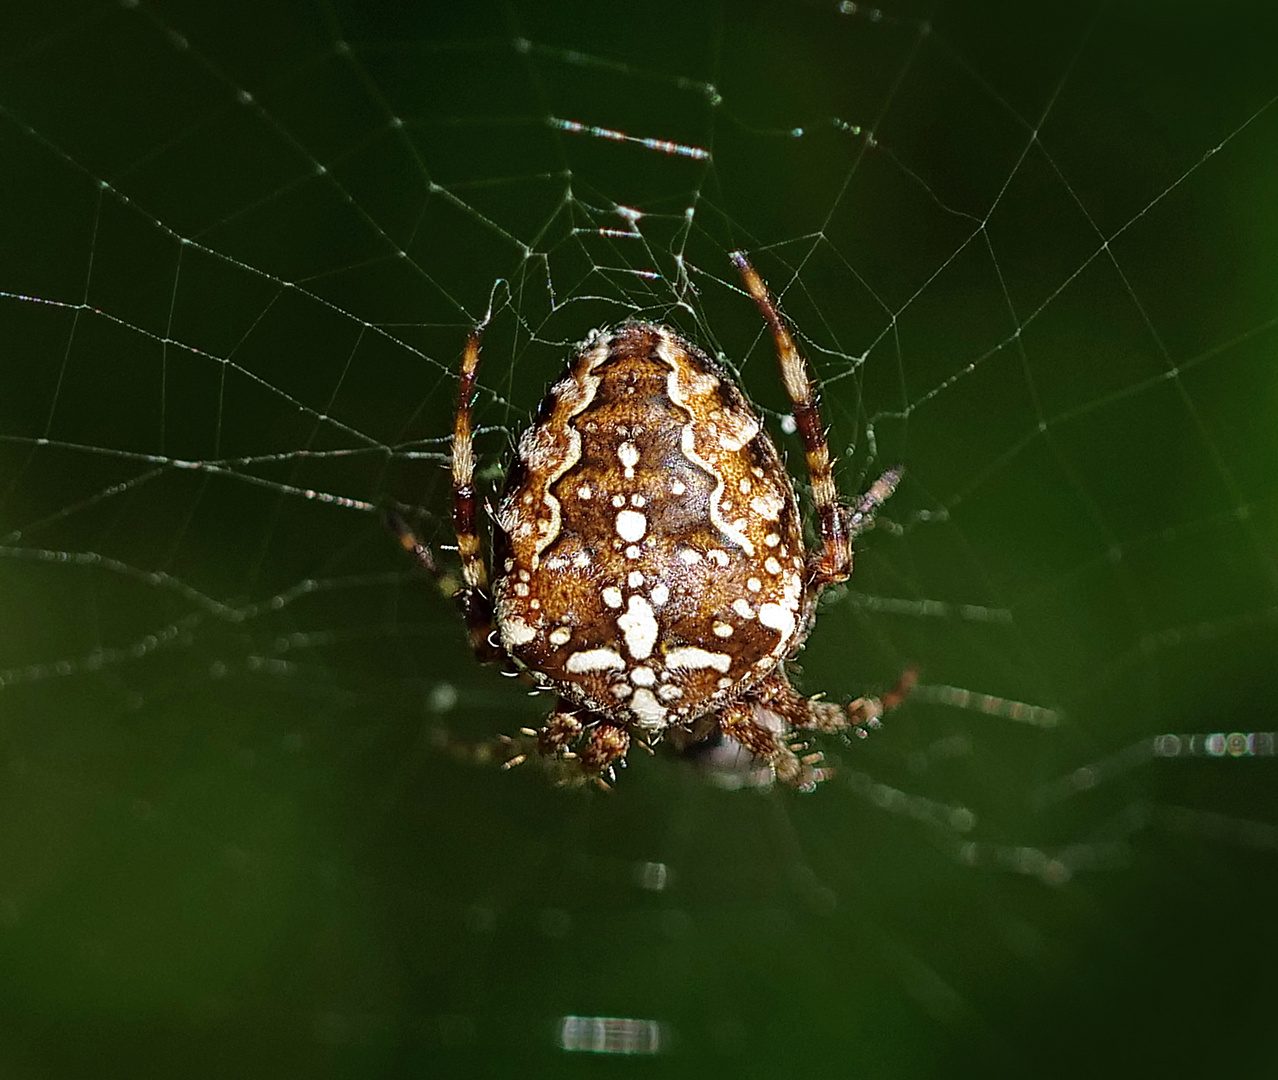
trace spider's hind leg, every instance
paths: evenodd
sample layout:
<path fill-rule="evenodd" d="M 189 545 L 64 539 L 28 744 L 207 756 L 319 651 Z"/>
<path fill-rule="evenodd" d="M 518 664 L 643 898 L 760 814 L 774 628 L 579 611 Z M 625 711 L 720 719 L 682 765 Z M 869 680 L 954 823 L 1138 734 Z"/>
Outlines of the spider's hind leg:
<path fill-rule="evenodd" d="M 796 344 L 767 286 L 744 253 L 739 251 L 732 254 L 732 259 L 742 276 L 743 282 L 767 323 L 773 339 L 783 384 L 792 406 L 796 427 L 803 445 L 810 480 L 813 504 L 817 515 L 821 545 L 809 558 L 809 584 L 818 591 L 828 585 L 846 580 L 851 574 L 852 552 L 844 516 L 839 506 L 827 436 L 821 418 L 815 385 L 808 364 Z"/>
<path fill-rule="evenodd" d="M 903 468 L 899 465 L 885 471 L 851 506 L 843 509 L 844 524 L 849 541 L 872 528 L 874 524 L 874 517 L 877 511 L 895 491 L 903 475 Z"/>

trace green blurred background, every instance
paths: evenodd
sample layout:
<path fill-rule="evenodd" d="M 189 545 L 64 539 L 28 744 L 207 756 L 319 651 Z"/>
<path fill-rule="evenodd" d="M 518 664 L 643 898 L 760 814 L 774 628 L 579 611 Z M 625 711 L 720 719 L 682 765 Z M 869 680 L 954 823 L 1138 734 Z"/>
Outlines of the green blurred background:
<path fill-rule="evenodd" d="M 1272 702 L 1278 690 L 1278 294 L 1278 24 L 1270 4 L 732 4 L 144 3 L 9 4 L 0 16 L 0 747 L 0 1072 L 4 1077 L 554 1075 L 625 1070 L 882 1077 L 1100 1074 L 1274 1076 L 1278 870 Z M 485 461 L 498 463 L 573 344 L 593 327 L 636 315 L 668 321 L 727 359 L 779 430 L 783 407 L 768 341 L 726 258 L 745 247 L 782 299 L 820 379 L 845 493 L 900 460 L 909 473 L 801 658 L 803 688 L 845 698 L 886 687 L 915 662 L 925 685 L 870 741 L 825 746 L 841 771 L 815 795 L 724 791 L 671 757 L 635 760 L 613 793 L 554 791 L 533 768 L 503 774 L 458 761 L 459 744 L 535 722 L 548 705 L 470 661 L 454 611 L 380 530 L 377 508 L 396 504 L 432 544 L 448 544 L 445 456 L 457 356 L 468 328 L 492 305 L 477 412 Z M 627 1017 L 652 1053 L 628 1064 L 562 1048 L 564 1017 Z M 1053 710 L 1055 725 L 1000 715 L 979 694 Z M 1222 753 L 1209 733 L 1254 733 Z"/>

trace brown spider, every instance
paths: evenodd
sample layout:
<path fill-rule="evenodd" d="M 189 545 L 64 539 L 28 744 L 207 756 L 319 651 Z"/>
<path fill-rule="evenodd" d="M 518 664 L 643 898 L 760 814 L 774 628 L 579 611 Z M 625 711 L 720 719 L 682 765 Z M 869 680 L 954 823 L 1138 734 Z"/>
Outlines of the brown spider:
<path fill-rule="evenodd" d="M 593 334 L 570 360 L 565 376 L 552 387 L 519 444 L 494 521 L 494 572 L 491 586 L 477 523 L 471 417 L 483 324 L 472 332 L 463 355 L 452 445 L 453 520 L 465 586 L 456 592 L 475 654 L 483 663 L 502 659 L 558 698 L 544 726 L 504 742 L 507 765 L 536 753 L 562 765 L 565 775 L 604 782 L 635 739 L 646 745 L 663 738 L 682 750 L 719 738 L 732 739 L 789 784 L 808 790 L 829 773 L 795 733 L 854 729 L 860 735 L 906 696 L 916 676 L 909 669 L 889 694 L 840 705 L 800 695 L 784 670 L 811 630 L 820 591 L 851 575 L 853 537 L 871 526 L 875 511 L 898 485 L 900 469 L 889 469 L 852 506 L 840 505 L 810 373 L 764 284 L 743 253 L 732 256 L 775 341 L 781 373 L 805 452 L 821 543 L 811 553 L 805 548 L 794 485 L 772 440 L 726 370 L 665 326 L 636 321 Z M 398 522 L 401 541 L 434 574 L 430 553 Z"/>

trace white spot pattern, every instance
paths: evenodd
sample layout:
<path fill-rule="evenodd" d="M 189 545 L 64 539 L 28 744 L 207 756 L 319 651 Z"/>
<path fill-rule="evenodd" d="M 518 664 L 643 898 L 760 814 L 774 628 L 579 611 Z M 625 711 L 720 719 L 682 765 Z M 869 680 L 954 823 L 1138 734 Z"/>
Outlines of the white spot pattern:
<path fill-rule="evenodd" d="M 659 629 L 650 603 L 646 598 L 633 594 L 629 599 L 627 612 L 617 619 L 617 625 L 622 630 L 627 649 L 635 660 L 646 660 L 651 654 L 658 637 Z"/>
<path fill-rule="evenodd" d="M 650 727 L 660 727 L 664 725 L 667 710 L 656 699 L 651 690 L 643 687 L 634 692 L 630 703 L 630 707 L 638 719 L 639 724 Z"/>
<path fill-rule="evenodd" d="M 710 668 L 726 673 L 731 663 L 731 656 L 723 653 L 713 653 L 695 646 L 685 646 L 670 650 L 666 656 L 668 667 L 689 669 Z"/>
<path fill-rule="evenodd" d="M 570 655 L 565 664 L 565 669 L 572 673 L 586 673 L 625 668 L 625 663 L 622 657 L 614 650 L 606 648 L 598 648 L 587 650 L 581 650 Z"/>
<path fill-rule="evenodd" d="M 804 584 L 801 575 L 789 569 L 793 547 L 784 546 L 781 533 L 794 534 L 792 492 L 758 466 L 749 468 L 750 480 L 740 473 L 750 460 L 727 461 L 719 451 L 740 452 L 760 434 L 758 420 L 740 403 L 729 380 L 689 356 L 681 340 L 662 328 L 644 327 L 655 332 L 656 353 L 672 368 L 664 378 L 670 400 L 695 418 L 669 432 L 687 460 L 677 468 L 657 467 L 635 479 L 643 452 L 647 413 L 632 414 L 623 424 L 583 416 L 605 379 L 596 370 L 614 356 L 613 343 L 629 332 L 599 333 L 575 361 L 574 374 L 554 388 L 560 408 L 555 421 L 526 432 L 519 448 L 530 473 L 569 478 L 565 489 L 583 500 L 596 500 L 604 521 L 611 502 L 615 535 L 584 544 L 570 539 L 561 552 L 543 562 L 540 557 L 560 529 L 560 506 L 544 482 L 538 484 L 543 505 L 520 510 L 516 521 L 533 547 L 531 568 L 594 572 L 609 560 L 612 582 L 597 593 L 617 631 L 599 637 L 591 620 L 568 604 L 522 618 L 499 597 L 498 625 L 508 649 L 534 641 L 560 650 L 555 661 L 568 674 L 598 677 L 574 682 L 589 708 L 615 709 L 630 723 L 658 732 L 672 721 L 679 699 L 703 702 L 708 684 L 722 691 L 753 684 L 793 642 Z M 674 496 L 685 495 L 688 462 L 704 468 L 715 488 L 696 509 L 719 536 L 692 533 L 685 542 L 661 533 L 665 511 L 662 489 Z M 698 582 L 734 565 L 749 597 L 733 600 L 730 612 L 696 609 L 698 597 L 684 587 L 683 565 L 693 569 L 686 579 Z M 593 439 L 591 462 L 611 448 L 617 464 L 588 483 L 570 472 L 583 458 L 583 440 Z M 657 612 L 682 634 L 690 603 L 703 628 L 698 646 L 664 639 Z M 780 635 L 770 655 L 754 660 L 750 619 Z M 747 655 L 739 658 L 704 647 L 740 632 Z M 668 580 L 662 580 L 661 563 L 648 561 L 662 553 L 675 558 Z M 742 568 L 741 555 L 755 559 L 751 537 L 766 550 L 759 552 L 761 563 Z M 525 597 L 529 588 L 508 582 L 506 596 Z M 629 483 L 615 483 L 622 470 Z"/>
<path fill-rule="evenodd" d="M 626 478 L 633 478 L 635 474 L 635 467 L 639 460 L 639 451 L 633 443 L 627 441 L 621 443 L 618 448 L 618 457 L 624 468 Z"/>
<path fill-rule="evenodd" d="M 758 615 L 760 623 L 780 633 L 783 642 L 787 640 L 793 632 L 795 627 L 795 618 L 792 610 L 775 603 L 766 603 L 760 606 Z"/>
<path fill-rule="evenodd" d="M 623 510 L 617 514 L 615 523 L 618 535 L 628 543 L 635 543 L 643 537 L 647 529 L 647 518 L 641 513 L 634 510 Z"/>
<path fill-rule="evenodd" d="M 508 648 L 522 646 L 532 641 L 537 635 L 536 629 L 517 616 L 503 620 L 501 629 L 504 643 Z"/>

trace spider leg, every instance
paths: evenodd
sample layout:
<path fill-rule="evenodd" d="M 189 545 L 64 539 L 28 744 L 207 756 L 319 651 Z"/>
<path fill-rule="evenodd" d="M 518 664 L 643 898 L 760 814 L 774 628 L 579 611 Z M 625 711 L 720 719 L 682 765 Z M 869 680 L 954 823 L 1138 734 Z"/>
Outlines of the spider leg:
<path fill-rule="evenodd" d="M 902 466 L 896 466 L 885 471 L 852 506 L 843 509 L 849 540 L 872 528 L 874 516 L 877 510 L 894 492 L 902 477 L 903 471 Z"/>
<path fill-rule="evenodd" d="M 592 781 L 607 789 L 616 762 L 624 758 L 630 747 L 630 733 L 623 727 L 584 711 L 561 698 L 541 729 L 523 728 L 516 737 L 502 737 L 498 740 L 503 768 L 510 768 L 532 758 L 541 759 L 559 784 L 572 785 Z"/>
<path fill-rule="evenodd" d="M 467 587 L 455 590 L 456 579 L 440 566 L 431 548 L 419 539 L 405 520 L 394 509 L 386 508 L 382 513 L 384 526 L 394 535 L 400 544 L 436 582 L 446 592 L 451 589 L 451 596 L 461 609 L 468 628 L 468 635 L 473 651 L 482 663 L 501 659 L 506 654 L 494 644 L 491 602 L 484 594 L 477 605 L 475 593 Z"/>
<path fill-rule="evenodd" d="M 830 733 L 852 730 L 864 738 L 870 729 L 879 727 L 879 718 L 902 703 L 918 680 L 918 669 L 912 666 L 905 669 L 892 689 L 880 697 L 861 697 L 845 704 L 839 704 L 802 696 L 784 679 L 779 680 L 780 685 L 774 697 L 768 699 L 768 705 L 786 717 L 793 728 L 812 730 Z"/>
<path fill-rule="evenodd" d="M 803 790 L 810 790 L 831 775 L 831 769 L 822 766 L 823 756 L 794 735 L 807 729 L 830 733 L 853 730 L 863 737 L 870 728 L 878 727 L 879 716 L 901 704 L 918 678 L 916 669 L 909 668 L 902 675 L 895 687 L 880 698 L 864 697 L 843 705 L 805 697 L 792 687 L 784 672 L 777 671 L 763 680 L 745 696 L 727 705 L 719 714 L 720 731 L 772 768 L 775 779 Z"/>
<path fill-rule="evenodd" d="M 809 579 L 815 589 L 848 579 L 851 572 L 851 547 L 844 517 L 840 512 L 827 439 L 808 365 L 798 349 L 765 284 L 744 253 L 739 251 L 732 254 L 733 261 L 742 275 L 744 283 L 768 325 L 775 343 L 782 381 L 793 406 L 794 418 L 804 449 L 819 526 L 822 547 L 809 560 Z"/>
<path fill-rule="evenodd" d="M 558 698 L 556 706 L 541 728 L 523 727 L 514 735 L 501 735 L 476 741 L 456 738 L 444 729 L 437 729 L 435 736 L 436 747 L 450 751 L 453 756 L 470 764 L 497 765 L 503 769 L 510 769 L 530 760 L 543 761 L 560 783 L 569 784 L 586 779 L 573 746 L 580 741 L 586 728 L 579 718 L 577 708 Z"/>
<path fill-rule="evenodd" d="M 733 740 L 756 758 L 770 767 L 776 780 L 803 790 L 812 790 L 826 775 L 826 770 L 819 768 L 822 757 L 821 752 L 811 752 L 805 744 L 792 745 L 787 736 L 790 726 L 788 719 L 752 693 L 725 706 L 718 715 L 719 728 L 722 734 Z"/>
<path fill-rule="evenodd" d="M 451 595 L 463 614 L 473 652 L 482 663 L 501 659 L 507 655 L 498 642 L 494 622 L 494 614 L 482 544 L 478 529 L 478 501 L 474 483 L 475 464 L 470 405 L 474 396 L 482 333 L 485 326 L 481 322 L 470 334 L 463 354 L 451 450 L 452 498 L 452 517 L 464 584 Z M 396 536 L 402 547 L 441 584 L 445 577 L 430 548 L 419 540 L 405 521 L 391 509 L 384 513 L 385 526 Z"/>
<path fill-rule="evenodd" d="M 900 468 L 888 470 L 851 509 L 839 506 L 827 436 L 822 422 L 814 386 L 807 363 L 798 349 L 765 284 L 744 253 L 739 251 L 730 256 L 742 275 L 744 283 L 767 323 L 775 343 L 782 380 L 792 404 L 796 427 L 803 444 L 821 540 L 821 547 L 810 556 L 808 568 L 809 585 L 817 592 L 828 585 L 844 581 L 850 576 L 852 568 L 851 538 L 870 527 L 875 509 L 893 492 L 901 474 Z"/>
<path fill-rule="evenodd" d="M 438 580 L 442 580 L 443 575 L 431 548 L 419 540 L 406 521 L 394 510 L 388 507 L 382 511 L 383 526 L 394 535 L 404 550 L 416 560 L 422 568 Z"/>
<path fill-rule="evenodd" d="M 480 323 L 470 334 L 462 358 L 451 452 L 452 496 L 452 517 L 461 564 L 464 586 L 453 595 L 467 624 L 471 646 L 481 663 L 501 659 L 505 652 L 496 641 L 493 618 L 493 602 L 488 586 L 488 575 L 480 536 L 477 527 L 478 503 L 474 482 L 475 464 L 471 415 L 484 323 Z"/>

